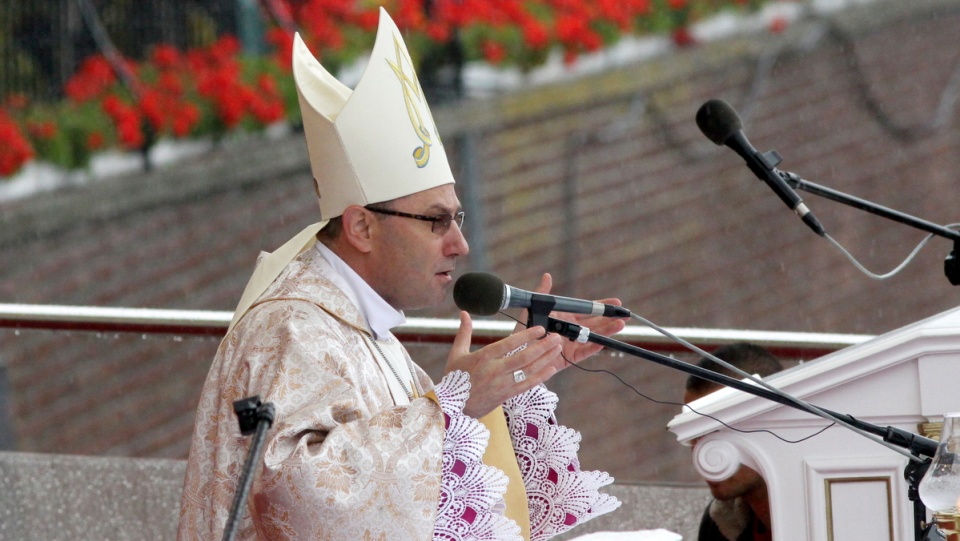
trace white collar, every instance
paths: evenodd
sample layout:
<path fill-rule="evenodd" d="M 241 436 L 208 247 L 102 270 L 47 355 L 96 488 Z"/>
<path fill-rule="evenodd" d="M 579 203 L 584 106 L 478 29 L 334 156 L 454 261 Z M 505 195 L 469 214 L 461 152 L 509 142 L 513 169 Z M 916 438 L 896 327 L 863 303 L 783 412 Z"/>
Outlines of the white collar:
<path fill-rule="evenodd" d="M 359 310 L 374 338 L 378 340 L 388 340 L 392 338 L 391 329 L 406 322 L 404 313 L 394 308 L 390 305 L 345 262 L 336 254 L 322 243 L 318 242 L 315 246 L 320 254 L 331 266 L 335 272 L 331 279 L 343 291 Z"/>

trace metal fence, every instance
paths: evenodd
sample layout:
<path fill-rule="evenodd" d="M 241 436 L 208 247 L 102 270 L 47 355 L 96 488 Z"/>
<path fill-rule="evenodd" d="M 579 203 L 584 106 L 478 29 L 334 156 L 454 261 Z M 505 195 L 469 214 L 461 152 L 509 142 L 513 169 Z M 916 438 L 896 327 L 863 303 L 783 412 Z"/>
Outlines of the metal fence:
<path fill-rule="evenodd" d="M 156 43 L 168 43 L 182 49 L 208 44 L 224 33 L 239 35 L 241 29 L 251 26 L 241 22 L 257 16 L 256 0 L 0 0 L 0 99 L 11 94 L 21 94 L 33 100 L 51 100 L 61 96 L 64 84 L 83 60 L 104 47 L 96 32 L 102 27 L 101 37 L 107 37 L 124 57 L 136 60 L 142 59 Z"/>
<path fill-rule="evenodd" d="M 0 304 L 0 450 L 23 450 L 77 454 L 118 454 L 126 456 L 182 457 L 188 444 L 196 398 L 218 343 L 233 315 L 228 311 L 175 310 L 90 306 Z M 863 335 L 712 329 L 671 328 L 673 334 L 709 350 L 730 342 L 748 341 L 767 348 L 789 367 L 871 338 Z M 394 331 L 425 370 L 437 376 L 460 324 L 457 319 L 411 318 Z M 696 358 L 670 339 L 644 326 L 629 325 L 616 339 L 647 350 L 691 361 Z M 645 381 L 649 388 L 676 388 L 655 383 L 660 380 L 645 377 L 669 372 L 649 362 L 619 363 L 610 358 L 615 370 L 634 382 Z M 473 345 L 489 343 L 510 334 L 515 326 L 510 321 L 478 319 L 473 322 Z M 36 382 L 25 375 L 25 364 L 46 363 L 59 350 L 81 352 L 53 372 L 41 371 Z M 679 410 L 677 405 L 645 403 L 646 415 L 661 427 Z M 645 436 L 646 446 L 673 448 L 673 437 L 660 428 L 656 437 L 660 444 Z M 585 388 L 555 380 L 555 388 L 576 403 L 576 394 Z M 111 427 L 117 416 L 131 413 L 141 421 L 119 431 Z M 658 479 L 680 480 L 658 459 L 662 474 Z M 74 434 L 67 432 L 56 416 L 63 413 Z M 146 419 L 168 418 L 158 425 Z M 682 473 L 692 476 L 692 470 L 677 468 Z M 141 411 L 136 404 L 148 404 L 147 410 Z"/>

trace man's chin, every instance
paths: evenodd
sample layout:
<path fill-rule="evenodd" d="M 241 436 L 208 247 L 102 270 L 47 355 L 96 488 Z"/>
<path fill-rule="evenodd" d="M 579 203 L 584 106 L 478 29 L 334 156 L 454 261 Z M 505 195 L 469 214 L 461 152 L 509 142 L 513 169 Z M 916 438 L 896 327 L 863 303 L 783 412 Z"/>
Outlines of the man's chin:
<path fill-rule="evenodd" d="M 427 298 L 418 299 L 416 302 L 411 302 L 409 306 L 404 307 L 402 311 L 413 311 L 424 310 L 438 307 L 445 301 L 447 297 L 445 288 L 437 295 L 435 295 L 433 299 Z"/>

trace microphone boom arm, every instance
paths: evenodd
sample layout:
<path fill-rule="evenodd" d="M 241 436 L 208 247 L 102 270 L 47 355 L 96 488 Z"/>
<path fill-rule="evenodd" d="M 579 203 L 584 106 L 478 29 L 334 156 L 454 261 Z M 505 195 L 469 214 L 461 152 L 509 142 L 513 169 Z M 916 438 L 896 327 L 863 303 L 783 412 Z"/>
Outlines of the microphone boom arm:
<path fill-rule="evenodd" d="M 579 325 L 550 317 L 547 328 L 548 332 L 554 332 L 568 339 L 580 342 L 588 341 L 624 353 L 641 358 L 726 386 L 800 410 L 810 412 L 798 404 L 781 395 L 764 388 L 687 363 L 601 335 L 593 333 Z M 883 427 L 860 420 L 852 416 L 810 405 L 828 416 L 848 424 L 860 430 L 880 437 L 884 441 L 910 451 L 911 455 L 933 457 L 938 447 L 937 441 L 890 426 Z"/>
<path fill-rule="evenodd" d="M 960 262 L 956 258 L 960 251 L 960 232 L 948 228 L 878 204 L 808 181 L 791 172 L 778 171 L 781 177 L 791 187 L 880 216 L 953 241 L 953 249 L 947 257 L 944 263 L 944 273 L 952 285 L 960 285 Z"/>
<path fill-rule="evenodd" d="M 879 216 L 893 220 L 942 237 L 956 241 L 960 241 L 960 233 L 950 229 L 887 207 L 834 190 L 808 181 L 791 172 L 780 171 L 781 176 L 787 184 L 794 188 L 863 210 Z"/>

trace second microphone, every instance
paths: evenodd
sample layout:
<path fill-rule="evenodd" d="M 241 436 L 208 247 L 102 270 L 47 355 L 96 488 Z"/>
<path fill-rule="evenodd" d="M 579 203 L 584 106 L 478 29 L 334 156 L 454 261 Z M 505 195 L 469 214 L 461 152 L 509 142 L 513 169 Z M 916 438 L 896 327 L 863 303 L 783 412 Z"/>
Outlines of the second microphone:
<path fill-rule="evenodd" d="M 457 307 L 471 314 L 484 316 L 493 315 L 502 310 L 510 308 L 530 308 L 534 300 L 549 303 L 551 311 L 593 315 L 609 317 L 631 317 L 631 311 L 619 306 L 584 300 L 532 292 L 506 285 L 500 278 L 493 274 L 481 272 L 466 273 L 457 280 L 454 286 L 453 297 Z"/>

